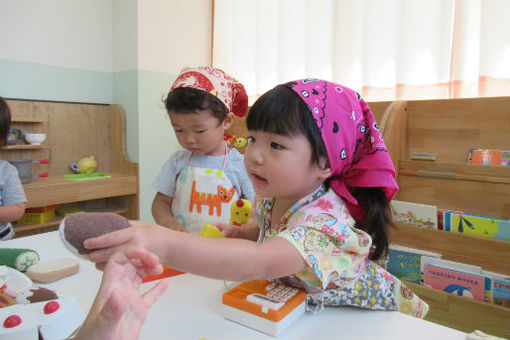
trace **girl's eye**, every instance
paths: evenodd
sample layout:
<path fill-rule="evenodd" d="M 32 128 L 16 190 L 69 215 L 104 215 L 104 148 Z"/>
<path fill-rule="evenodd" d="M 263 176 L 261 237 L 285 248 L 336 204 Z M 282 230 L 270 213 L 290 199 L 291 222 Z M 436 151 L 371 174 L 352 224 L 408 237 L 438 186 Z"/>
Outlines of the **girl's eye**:
<path fill-rule="evenodd" d="M 271 148 L 278 150 L 284 149 L 283 148 L 283 146 L 275 142 L 271 142 L 270 144 Z"/>
<path fill-rule="evenodd" d="M 247 140 L 249 144 L 250 143 L 254 143 L 255 142 L 255 138 L 251 136 L 248 136 Z"/>
<path fill-rule="evenodd" d="M 206 130 L 198 130 L 200 131 L 196 131 L 196 133 L 201 134 L 206 132 Z"/>
<path fill-rule="evenodd" d="M 180 129 L 174 129 L 175 133 L 179 133 L 184 131 Z"/>

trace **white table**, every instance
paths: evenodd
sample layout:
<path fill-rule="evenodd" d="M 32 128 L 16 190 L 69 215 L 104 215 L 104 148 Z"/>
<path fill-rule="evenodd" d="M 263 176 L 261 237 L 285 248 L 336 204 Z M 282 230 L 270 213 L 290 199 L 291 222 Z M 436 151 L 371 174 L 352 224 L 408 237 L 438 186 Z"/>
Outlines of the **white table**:
<path fill-rule="evenodd" d="M 215 280 L 189 274 L 184 274 L 168 278 L 170 285 L 166 292 L 151 309 L 141 333 L 140 339 L 154 340 L 165 339 L 197 339 L 204 338 L 208 340 L 221 339 L 272 339 L 273 337 L 225 319 L 220 315 L 221 296 L 225 289 L 223 281 Z M 320 314 L 305 314 L 277 339 L 365 339 L 390 339 L 394 340 L 421 339 L 447 340 L 465 339 L 465 333 L 396 312 L 372 311 L 339 307 L 330 307 Z M 101 272 L 97 271 L 91 262 L 80 258 L 80 269 L 77 274 L 48 284 L 37 284 L 77 298 L 86 313 L 89 309 L 97 291 L 101 278 Z M 36 250 L 44 262 L 64 257 L 76 257 L 66 249 L 60 240 L 57 231 L 1 242 L 0 247 L 7 248 L 26 248 Z M 152 283 L 146 283 L 144 289 L 149 287 Z"/>

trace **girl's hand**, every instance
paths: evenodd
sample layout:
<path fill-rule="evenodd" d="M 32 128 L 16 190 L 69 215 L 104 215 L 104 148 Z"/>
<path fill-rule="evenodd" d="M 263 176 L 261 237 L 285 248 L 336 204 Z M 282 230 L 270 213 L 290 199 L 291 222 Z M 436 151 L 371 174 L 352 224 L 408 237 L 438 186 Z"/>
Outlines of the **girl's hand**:
<path fill-rule="evenodd" d="M 96 268 L 103 270 L 110 256 L 115 252 L 125 252 L 128 247 L 135 246 L 151 250 L 157 254 L 158 252 L 157 246 L 158 236 L 163 232 L 170 232 L 170 230 L 160 226 L 140 221 L 130 221 L 132 227 L 124 229 L 97 237 L 85 240 L 84 245 L 85 248 L 95 250 L 88 255 L 89 259 L 96 264 Z"/>
<path fill-rule="evenodd" d="M 230 238 L 241 238 L 241 231 L 239 227 L 231 225 L 223 224 L 216 224 L 215 226 L 220 230 L 225 237 Z"/>

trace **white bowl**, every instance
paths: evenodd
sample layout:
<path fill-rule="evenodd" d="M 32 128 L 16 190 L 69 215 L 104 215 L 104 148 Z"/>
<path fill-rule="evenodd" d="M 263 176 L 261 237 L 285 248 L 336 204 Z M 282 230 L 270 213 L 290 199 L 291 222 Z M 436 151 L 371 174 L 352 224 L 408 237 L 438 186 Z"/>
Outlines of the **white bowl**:
<path fill-rule="evenodd" d="M 45 140 L 46 136 L 46 134 L 44 133 L 25 133 L 24 136 L 26 141 L 31 144 L 34 145 L 39 145 Z"/>

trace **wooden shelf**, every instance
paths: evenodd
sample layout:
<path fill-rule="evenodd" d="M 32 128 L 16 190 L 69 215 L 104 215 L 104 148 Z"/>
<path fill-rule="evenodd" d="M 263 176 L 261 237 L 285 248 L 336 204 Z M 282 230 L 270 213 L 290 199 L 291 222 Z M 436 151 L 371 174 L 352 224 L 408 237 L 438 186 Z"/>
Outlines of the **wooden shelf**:
<path fill-rule="evenodd" d="M 16 118 L 12 118 L 11 122 L 14 123 L 45 123 L 49 121 L 45 119 L 32 118 L 18 117 L 17 117 Z"/>
<path fill-rule="evenodd" d="M 379 125 L 396 170 L 397 181 L 400 188 L 394 199 L 404 201 L 433 205 L 439 208 L 461 211 L 470 214 L 510 219 L 510 168 L 505 166 L 472 165 L 466 162 L 470 148 L 510 150 L 510 97 L 435 100 L 397 101 L 388 106 Z M 413 226 L 399 223 L 395 228 L 390 228 L 390 243 L 440 253 L 444 259 L 480 266 L 484 270 L 510 275 L 510 242 Z M 486 333 L 507 337 L 510 333 L 510 309 L 489 303 L 483 303 L 419 285 L 407 283 L 414 292 L 430 305 L 427 320 L 468 332 L 478 329 Z M 414 152 L 436 154 L 437 161 L 409 160 Z"/>
<path fill-rule="evenodd" d="M 395 228 L 390 228 L 390 242 L 394 244 L 436 252 L 442 254 L 442 258 L 450 260 L 482 266 L 484 270 L 503 273 L 510 276 L 510 242 L 499 240 L 486 238 L 470 235 L 454 233 L 441 230 L 420 227 L 404 224 L 397 224 Z M 498 257 L 493 255 L 498 253 Z"/>
<path fill-rule="evenodd" d="M 10 145 L 6 146 L 0 147 L 0 149 L 5 150 L 36 150 L 49 149 L 49 146 L 45 145 Z"/>
<path fill-rule="evenodd" d="M 451 163 L 411 160 L 401 160 L 399 163 L 399 174 L 403 175 L 446 179 L 475 181 L 510 184 L 510 167 L 506 166 L 475 165 L 467 163 Z"/>
<path fill-rule="evenodd" d="M 482 330 L 489 334 L 507 337 L 510 333 L 510 309 L 502 306 L 486 303 L 444 292 L 420 285 L 408 282 L 405 284 L 416 294 L 425 300 L 429 305 L 429 312 L 425 319 L 429 321 L 464 331 L 469 333 L 475 330 Z"/>
<path fill-rule="evenodd" d="M 137 177 L 133 175 L 112 174 L 111 178 L 77 181 L 65 179 L 61 176 L 51 176 L 47 178 L 42 178 L 36 179 L 29 183 L 23 185 L 28 202 L 26 208 L 45 206 L 57 204 L 120 196 L 127 195 L 136 195 L 138 192 L 137 185 Z"/>

